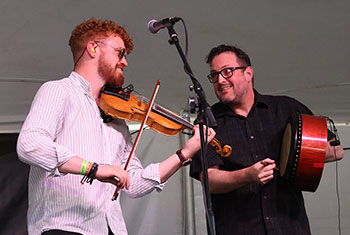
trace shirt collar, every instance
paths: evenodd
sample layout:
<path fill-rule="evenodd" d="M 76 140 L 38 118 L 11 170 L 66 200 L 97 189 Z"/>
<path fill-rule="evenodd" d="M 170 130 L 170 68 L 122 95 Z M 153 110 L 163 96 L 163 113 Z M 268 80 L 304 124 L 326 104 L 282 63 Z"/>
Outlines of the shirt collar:
<path fill-rule="evenodd" d="M 269 104 L 269 103 L 265 96 L 264 96 L 259 93 L 254 89 L 254 95 L 255 99 L 253 107 L 257 105 L 259 106 L 268 108 Z"/>
<path fill-rule="evenodd" d="M 77 85 L 78 85 L 78 87 L 82 89 L 85 94 L 91 94 L 91 87 L 90 83 L 79 74 L 73 71 L 74 72 L 71 72 L 70 76 L 69 76 L 73 82 Z"/>
<path fill-rule="evenodd" d="M 220 102 L 213 106 L 213 110 L 215 110 L 215 116 L 218 117 L 225 115 L 238 116 L 231 108 L 220 101 Z M 251 113 L 254 108 L 261 107 L 268 108 L 268 102 L 264 96 L 259 93 L 254 89 L 254 103 L 249 113 Z"/>

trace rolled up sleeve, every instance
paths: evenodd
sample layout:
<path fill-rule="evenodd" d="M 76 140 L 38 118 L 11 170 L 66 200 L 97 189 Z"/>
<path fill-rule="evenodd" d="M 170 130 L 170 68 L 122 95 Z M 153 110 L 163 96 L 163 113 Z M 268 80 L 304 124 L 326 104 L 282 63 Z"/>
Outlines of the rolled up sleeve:
<path fill-rule="evenodd" d="M 17 152 L 20 160 L 31 165 L 38 166 L 51 173 L 50 175 L 55 176 L 61 175 L 57 168 L 75 155 L 75 154 L 61 145 L 55 142 L 57 135 L 60 131 L 63 122 L 64 89 L 52 83 L 45 83 L 38 91 L 33 101 L 31 109 L 22 127 L 17 143 Z"/>

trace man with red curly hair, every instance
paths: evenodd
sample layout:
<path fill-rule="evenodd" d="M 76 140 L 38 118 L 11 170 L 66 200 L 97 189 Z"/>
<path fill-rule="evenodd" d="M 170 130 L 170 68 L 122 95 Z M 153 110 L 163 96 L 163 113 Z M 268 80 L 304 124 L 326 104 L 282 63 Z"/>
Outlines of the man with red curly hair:
<path fill-rule="evenodd" d="M 29 180 L 29 192 L 28 227 L 29 234 L 43 234 L 47 235 L 64 234 L 82 234 L 87 235 L 106 234 L 128 234 L 123 217 L 119 201 L 110 201 L 116 186 L 122 189 L 131 197 L 139 197 L 151 192 L 155 189 L 159 191 L 163 189 L 165 181 L 171 176 L 200 149 L 198 127 L 194 128 L 194 136 L 186 142 L 183 148 L 160 163 L 151 164 L 144 168 L 136 156 L 132 158 L 127 171 L 123 170 L 132 146 L 130 133 L 124 121 L 116 119 L 106 123 L 102 119 L 98 105 L 101 89 L 107 84 L 119 88 L 124 84 L 123 69 L 128 65 L 125 55 L 133 50 L 132 40 L 124 28 L 111 21 L 91 19 L 80 24 L 73 30 L 69 43 L 72 51 L 74 62 L 74 71 L 66 78 L 45 83 L 39 90 L 36 95 L 18 138 L 17 151 L 20 159 L 31 165 Z M 88 186 L 81 185 L 81 181 L 91 183 L 95 179 L 99 180 Z M 209 129 L 209 141 L 214 137 L 215 132 Z"/>

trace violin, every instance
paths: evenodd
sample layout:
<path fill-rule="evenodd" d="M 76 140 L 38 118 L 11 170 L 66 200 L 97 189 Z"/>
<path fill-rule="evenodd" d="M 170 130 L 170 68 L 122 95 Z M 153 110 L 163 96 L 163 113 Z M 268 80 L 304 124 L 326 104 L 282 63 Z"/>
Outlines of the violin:
<path fill-rule="evenodd" d="M 118 89 L 106 86 L 102 90 L 98 105 L 105 114 L 115 118 L 124 119 L 130 121 L 142 122 L 148 108 L 147 98 L 141 96 L 139 97 L 130 93 L 133 91 L 133 85 L 131 84 L 124 89 Z M 188 129 L 193 130 L 194 125 L 179 116 L 173 112 L 168 110 L 161 106 L 154 103 L 145 124 L 147 124 L 152 129 L 162 134 L 173 136 L 177 135 Z M 220 142 L 214 138 L 209 144 L 214 147 L 217 153 L 222 157 L 228 157 L 232 152 L 232 148 L 228 145 L 221 146 Z"/>

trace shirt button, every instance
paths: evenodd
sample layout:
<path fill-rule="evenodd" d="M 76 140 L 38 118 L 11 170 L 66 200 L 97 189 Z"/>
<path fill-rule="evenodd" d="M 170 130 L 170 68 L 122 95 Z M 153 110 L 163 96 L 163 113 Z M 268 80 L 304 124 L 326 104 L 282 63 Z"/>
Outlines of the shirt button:
<path fill-rule="evenodd" d="M 249 139 L 252 139 L 253 141 L 254 137 L 253 135 L 249 137 L 251 138 Z"/>
<path fill-rule="evenodd" d="M 259 158 L 259 155 L 254 156 L 257 158 Z"/>
<path fill-rule="evenodd" d="M 270 220 L 270 217 L 266 216 L 268 217 L 265 217 L 266 220 Z"/>
<path fill-rule="evenodd" d="M 268 196 L 264 195 L 263 198 L 264 199 L 266 199 L 264 200 L 268 199 Z"/>

